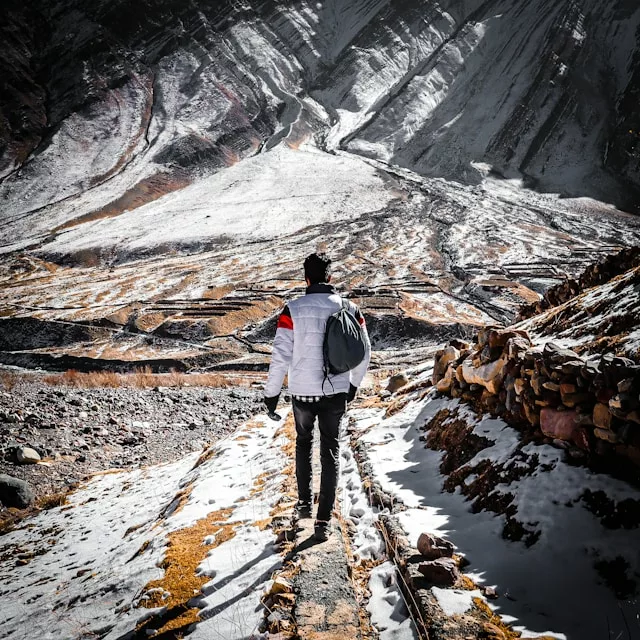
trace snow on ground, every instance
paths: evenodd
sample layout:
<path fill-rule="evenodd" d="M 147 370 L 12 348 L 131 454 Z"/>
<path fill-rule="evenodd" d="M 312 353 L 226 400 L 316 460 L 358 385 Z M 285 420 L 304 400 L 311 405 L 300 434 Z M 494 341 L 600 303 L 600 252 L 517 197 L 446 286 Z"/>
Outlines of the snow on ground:
<path fill-rule="evenodd" d="M 608 587 L 604 586 L 593 565 L 597 560 L 611 560 L 620 555 L 629 563 L 631 572 L 640 572 L 637 530 L 607 529 L 577 501 L 585 489 L 602 490 L 613 499 L 638 498 L 638 492 L 625 483 L 564 463 L 562 451 L 549 446 L 528 445 L 524 451 L 539 456 L 540 463 L 532 475 L 499 486 L 497 492 L 514 494 L 518 520 L 541 530 L 539 541 L 530 547 L 503 539 L 504 516 L 487 512 L 471 513 L 470 504 L 459 492 L 449 493 L 443 491 L 444 476 L 438 471 L 442 453 L 427 449 L 419 438 L 426 423 L 442 409 L 457 410 L 458 416 L 474 423 L 474 433 L 496 443 L 467 464 L 471 468 L 483 458 L 503 462 L 509 459 L 518 441 L 518 434 L 501 420 L 477 417 L 456 400 L 440 399 L 430 395 L 420 401 L 413 401 L 402 411 L 385 420 L 383 410 L 375 418 L 370 410 L 353 413 L 361 439 L 367 446 L 369 460 L 382 487 L 402 498 L 408 510 L 398 516 L 414 546 L 423 530 L 447 537 L 470 562 L 467 573 L 476 583 L 494 587 L 500 597 L 492 605 L 503 618 L 526 636 L 546 634 L 561 638 L 588 640 L 609 637 L 640 639 L 640 605 L 637 599 L 619 601 Z M 445 609 L 463 605 L 454 593 L 448 593 Z"/>
<path fill-rule="evenodd" d="M 397 571 L 394 564 L 389 560 L 372 569 L 369 584 L 371 595 L 367 608 L 369 612 L 373 626 L 378 630 L 380 640 L 417 640 L 418 636 L 414 625 L 408 616 L 407 609 L 397 582 Z"/>
<path fill-rule="evenodd" d="M 240 240 L 244 242 L 271 239 L 293 234 L 309 226 L 355 219 L 366 213 L 384 208 L 393 196 L 385 187 L 381 178 L 373 168 L 366 164 L 349 158 L 304 150 L 297 151 L 283 145 L 267 153 L 257 155 L 161 199 L 115 217 L 92 222 L 64 231 L 46 248 L 51 251 L 63 253 L 98 247 L 112 247 L 124 252 L 143 251 L 166 244 L 177 245 L 203 244 L 209 241 Z"/>
<path fill-rule="evenodd" d="M 195 454 L 175 463 L 131 472 L 113 473 L 97 476 L 70 497 L 68 504 L 40 514 L 21 528 L 2 537 L 0 549 L 0 637 L 15 640 L 37 637 L 54 640 L 99 636 L 105 640 L 114 640 L 135 629 L 142 620 L 161 611 L 135 607 L 153 593 L 144 592 L 149 581 L 162 579 L 165 572 L 157 566 L 167 551 L 167 536 L 190 527 L 220 509 L 232 510 L 225 523 L 232 523 L 235 536 L 212 549 L 199 566 L 198 573 L 211 579 L 202 587 L 202 596 L 188 604 L 201 608 L 201 620 L 191 638 L 249 638 L 262 618 L 260 596 L 272 573 L 280 566 L 281 558 L 273 546 L 273 533 L 259 526 L 280 498 L 285 455 L 281 449 L 287 438 L 278 431 L 279 425 L 262 417 L 249 422 L 226 441 L 221 442 L 199 461 Z M 26 566 L 15 566 L 17 552 L 35 554 Z M 206 535 L 201 543 L 213 542 Z"/>
<path fill-rule="evenodd" d="M 351 545 L 355 562 L 370 561 L 382 561 L 386 555 L 385 545 L 381 535 L 375 525 L 379 510 L 370 506 L 370 502 L 363 486 L 359 471 L 349 442 L 349 438 L 343 430 L 340 445 L 340 471 L 339 484 L 341 513 L 342 517 L 353 525 L 354 529 Z M 369 581 L 371 597 L 367 606 L 373 626 L 379 631 L 381 640 L 413 640 L 417 638 L 417 633 L 396 580 L 396 568 L 388 559 L 372 569 Z"/>

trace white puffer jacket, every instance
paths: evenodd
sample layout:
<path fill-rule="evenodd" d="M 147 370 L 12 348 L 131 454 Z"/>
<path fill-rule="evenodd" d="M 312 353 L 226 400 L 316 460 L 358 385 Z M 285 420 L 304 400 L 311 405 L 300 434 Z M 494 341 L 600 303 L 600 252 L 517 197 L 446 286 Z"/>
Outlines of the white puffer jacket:
<path fill-rule="evenodd" d="M 323 343 L 327 319 L 342 307 L 342 299 L 335 291 L 333 287 L 327 284 L 312 284 L 305 295 L 289 303 L 284 309 L 279 318 L 274 343 L 268 378 L 264 391 L 265 397 L 274 397 L 280 393 L 285 376 L 288 372 L 288 389 L 293 396 L 320 396 L 348 392 L 350 384 L 359 387 L 365 375 L 370 359 L 371 349 L 364 319 L 357 306 L 349 301 L 349 306 L 361 325 L 366 347 L 365 358 L 356 368 L 342 374 L 330 375 L 324 380 L 323 363 Z"/>

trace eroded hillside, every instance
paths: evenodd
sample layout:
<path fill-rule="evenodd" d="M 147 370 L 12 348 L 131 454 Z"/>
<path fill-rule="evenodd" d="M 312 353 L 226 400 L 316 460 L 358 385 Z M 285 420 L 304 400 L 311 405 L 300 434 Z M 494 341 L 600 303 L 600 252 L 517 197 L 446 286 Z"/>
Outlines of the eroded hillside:
<path fill-rule="evenodd" d="M 55 368 L 126 368 L 145 363 L 156 369 L 202 367 L 263 368 L 274 316 L 282 303 L 301 286 L 299 264 L 306 253 L 325 247 L 339 262 L 337 282 L 364 306 L 381 362 L 407 362 L 447 337 L 467 335 L 476 325 L 512 319 L 520 303 L 535 303 L 545 288 L 579 274 L 586 262 L 638 242 L 638 219 L 613 207 L 633 211 L 638 185 L 636 111 L 639 10 L 626 1 L 534 2 L 519 7 L 506 2 L 393 3 L 382 0 L 250 3 L 98 2 L 88 6 L 73 0 L 8 5 L 2 46 L 6 88 L 0 96 L 2 317 L 0 360 L 7 363 Z"/>

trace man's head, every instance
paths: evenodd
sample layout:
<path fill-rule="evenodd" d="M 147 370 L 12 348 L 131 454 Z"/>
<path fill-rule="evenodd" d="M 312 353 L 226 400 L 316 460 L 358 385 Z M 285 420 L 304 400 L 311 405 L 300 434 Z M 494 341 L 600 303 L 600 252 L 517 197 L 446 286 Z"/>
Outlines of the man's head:
<path fill-rule="evenodd" d="M 330 270 L 331 260 L 325 253 L 315 253 L 310 255 L 305 259 L 304 264 L 305 279 L 307 280 L 308 284 L 327 283 L 331 280 Z"/>

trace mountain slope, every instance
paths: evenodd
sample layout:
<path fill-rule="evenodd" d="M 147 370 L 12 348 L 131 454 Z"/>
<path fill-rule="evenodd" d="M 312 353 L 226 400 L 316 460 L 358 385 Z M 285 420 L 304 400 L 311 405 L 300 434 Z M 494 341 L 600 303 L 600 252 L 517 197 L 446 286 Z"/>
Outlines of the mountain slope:
<path fill-rule="evenodd" d="M 283 4 L 270 1 L 255 9 L 241 3 L 183 5 L 166 1 L 95 3 L 89 8 L 74 0 L 35 5 L 41 31 L 26 25 L 26 9 L 13 8 L 8 19 L 19 39 L 4 45 L 24 70 L 0 106 L 6 118 L 17 100 L 46 112 L 46 125 L 30 115 L 18 130 L 6 126 L 2 134 L 4 172 L 12 171 L 0 187 L 7 221 L 24 216 L 32 223 L 42 216 L 55 224 L 108 207 L 124 210 L 144 203 L 283 139 L 293 143 L 310 136 L 330 148 L 342 147 L 409 168 L 421 174 L 478 183 L 487 164 L 503 175 L 529 178 L 542 189 L 630 204 L 638 183 L 635 119 L 631 96 L 636 95 L 639 10 L 624 2 L 607 3 L 600 0 L 554 3 L 542 0 L 518 7 L 499 1 L 393 4 L 377 1 Z"/>

